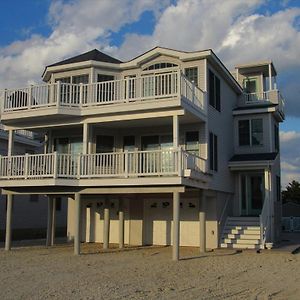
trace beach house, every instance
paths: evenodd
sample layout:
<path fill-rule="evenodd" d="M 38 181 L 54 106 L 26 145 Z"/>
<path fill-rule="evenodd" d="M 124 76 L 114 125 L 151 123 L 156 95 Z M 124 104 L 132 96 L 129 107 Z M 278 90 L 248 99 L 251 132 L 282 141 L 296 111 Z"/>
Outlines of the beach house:
<path fill-rule="evenodd" d="M 19 89 L 4 90 L 1 120 L 8 132 L 8 153 L 0 158 L 0 186 L 7 198 L 6 250 L 11 248 L 11 225 L 13 196 L 19 194 L 42 194 L 48 196 L 48 220 L 47 245 L 53 235 L 53 203 L 57 197 L 68 197 L 68 209 L 67 232 L 69 241 L 74 240 L 74 253 L 79 255 L 81 242 L 100 242 L 106 250 L 111 244 L 126 245 L 172 245 L 173 259 L 179 260 L 179 246 L 197 246 L 201 251 L 222 247 L 260 249 L 279 240 L 281 215 L 279 125 L 284 119 L 284 101 L 277 87 L 276 79 L 277 73 L 271 60 L 237 65 L 231 73 L 211 49 L 191 52 L 156 47 L 124 63 L 95 49 L 71 58 L 46 66 L 42 76 L 44 83 Z M 44 135 L 46 145 L 42 154 L 15 155 L 14 137 L 16 130 L 27 130 Z"/>

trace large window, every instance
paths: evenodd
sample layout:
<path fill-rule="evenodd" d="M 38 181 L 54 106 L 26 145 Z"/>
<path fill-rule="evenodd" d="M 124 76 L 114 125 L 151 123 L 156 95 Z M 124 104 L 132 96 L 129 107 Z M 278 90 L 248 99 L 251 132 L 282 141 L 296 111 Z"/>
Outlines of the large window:
<path fill-rule="evenodd" d="M 197 155 L 199 155 L 199 132 L 197 131 L 189 131 L 191 132 L 186 132 L 185 137 L 185 146 L 187 151 Z"/>
<path fill-rule="evenodd" d="M 246 93 L 256 93 L 257 91 L 257 78 L 247 78 L 243 80 L 243 84 L 244 90 Z"/>
<path fill-rule="evenodd" d="M 276 196 L 278 202 L 282 201 L 281 200 L 281 180 L 280 176 L 276 176 L 276 192 L 277 196 L 276 194 L 277 198 Z"/>
<path fill-rule="evenodd" d="M 212 133 L 210 133 L 209 136 L 209 156 L 210 170 L 217 171 L 218 169 L 218 139 L 216 135 Z"/>
<path fill-rule="evenodd" d="M 185 76 L 192 82 L 197 86 L 198 86 L 198 69 L 197 67 L 193 67 L 191 68 L 186 68 L 185 71 Z"/>
<path fill-rule="evenodd" d="M 238 122 L 239 136 L 239 145 L 242 146 L 259 146 L 263 145 L 263 120 L 261 119 L 254 119 L 250 120 L 241 120 Z"/>
<path fill-rule="evenodd" d="M 216 109 L 216 110 L 221 111 L 221 104 L 220 100 L 221 94 L 220 90 L 221 88 L 220 84 L 220 80 L 210 69 L 209 72 L 209 104 Z"/>
<path fill-rule="evenodd" d="M 177 65 L 172 63 L 167 63 L 163 62 L 161 63 L 157 63 L 150 66 L 144 69 L 144 71 L 153 70 L 161 69 L 166 68 L 177 67 Z"/>
<path fill-rule="evenodd" d="M 114 151 L 114 136 L 100 135 L 99 134 L 96 138 L 96 153 L 110 153 Z"/>

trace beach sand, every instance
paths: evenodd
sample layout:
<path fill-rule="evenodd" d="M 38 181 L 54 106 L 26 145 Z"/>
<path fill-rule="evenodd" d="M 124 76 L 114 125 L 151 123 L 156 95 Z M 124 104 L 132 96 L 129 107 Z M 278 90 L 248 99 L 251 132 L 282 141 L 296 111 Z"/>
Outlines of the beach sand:
<path fill-rule="evenodd" d="M 292 254 L 272 251 L 260 253 L 252 251 L 237 252 L 220 250 L 199 255 L 197 248 L 182 248 L 180 252 L 182 260 L 178 262 L 171 261 L 171 247 L 156 247 L 122 251 L 113 251 L 106 253 L 98 253 L 100 246 L 96 244 L 87 244 L 82 247 L 84 254 L 74 257 L 72 245 L 60 245 L 50 248 L 38 246 L 14 248 L 10 253 L 0 249 L 0 299 L 154 299 L 300 299 L 300 254 Z"/>

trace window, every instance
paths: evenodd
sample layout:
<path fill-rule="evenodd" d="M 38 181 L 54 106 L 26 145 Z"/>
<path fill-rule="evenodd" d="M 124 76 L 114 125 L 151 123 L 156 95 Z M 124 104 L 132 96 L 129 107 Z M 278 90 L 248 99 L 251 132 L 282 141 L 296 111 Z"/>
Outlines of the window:
<path fill-rule="evenodd" d="M 75 84 L 81 84 L 79 83 L 88 84 L 89 82 L 89 75 L 85 74 L 87 75 L 83 75 L 73 76 L 72 79 L 72 83 Z"/>
<path fill-rule="evenodd" d="M 276 176 L 276 191 L 277 201 L 280 202 L 281 200 L 281 180 L 280 176 Z"/>
<path fill-rule="evenodd" d="M 280 148 L 279 137 L 279 126 L 275 124 L 274 126 L 274 130 L 275 146 L 275 151 L 278 152 L 279 152 Z"/>
<path fill-rule="evenodd" d="M 154 64 L 144 69 L 144 71 L 151 70 L 161 69 L 166 68 L 177 67 L 177 65 L 172 63 L 158 63 Z"/>
<path fill-rule="evenodd" d="M 62 199 L 59 197 L 57 197 L 55 201 L 55 210 L 57 211 L 61 211 L 62 207 Z"/>
<path fill-rule="evenodd" d="M 257 78 L 247 78 L 243 80 L 243 84 L 244 90 L 246 93 L 256 93 L 257 91 Z"/>
<path fill-rule="evenodd" d="M 217 110 L 219 111 L 221 110 L 220 95 L 220 80 L 210 69 L 209 71 L 209 104 Z"/>
<path fill-rule="evenodd" d="M 135 150 L 135 136 L 124 136 L 123 139 L 123 148 L 124 150 L 133 151 Z"/>
<path fill-rule="evenodd" d="M 30 197 L 29 201 L 32 202 L 38 202 L 39 198 L 39 195 L 37 194 L 31 194 Z"/>
<path fill-rule="evenodd" d="M 114 136 L 98 135 L 96 138 L 96 153 L 108 153 L 113 152 L 114 148 Z"/>
<path fill-rule="evenodd" d="M 198 86 L 198 68 L 196 67 L 192 67 L 194 68 L 186 68 L 185 71 L 185 75 L 192 83 L 193 81 L 195 85 Z"/>
<path fill-rule="evenodd" d="M 105 102 L 112 101 L 114 100 L 115 82 L 113 81 L 115 76 L 103 74 L 98 74 L 97 78 L 97 82 L 103 82 L 102 84 L 98 84 L 97 87 L 97 98 L 96 96 L 97 102 Z"/>
<path fill-rule="evenodd" d="M 185 143 L 186 149 L 187 151 L 197 155 L 199 155 L 199 132 L 197 131 L 194 131 L 190 132 L 186 132 L 185 137 Z"/>
<path fill-rule="evenodd" d="M 209 136 L 209 154 L 210 170 L 217 171 L 218 169 L 218 139 L 216 135 L 212 133 L 210 133 Z"/>
<path fill-rule="evenodd" d="M 239 145 L 242 146 L 259 146 L 263 145 L 263 120 L 261 119 L 254 119 L 250 120 L 240 120 L 238 124 L 239 136 Z"/>
<path fill-rule="evenodd" d="M 251 122 L 251 133 L 252 145 L 263 145 L 263 126 L 262 119 L 252 119 Z"/>
<path fill-rule="evenodd" d="M 250 133 L 249 135 L 250 129 L 250 124 L 249 120 L 240 120 L 239 123 L 239 145 L 241 146 L 250 145 Z"/>

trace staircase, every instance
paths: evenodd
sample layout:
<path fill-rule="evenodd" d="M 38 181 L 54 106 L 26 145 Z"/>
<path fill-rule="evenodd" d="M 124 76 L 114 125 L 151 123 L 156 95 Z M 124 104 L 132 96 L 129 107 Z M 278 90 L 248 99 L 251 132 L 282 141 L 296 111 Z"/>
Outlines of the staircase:
<path fill-rule="evenodd" d="M 220 247 L 223 248 L 246 249 L 260 249 L 260 221 L 259 217 L 228 217 L 225 224 L 222 235 Z"/>

